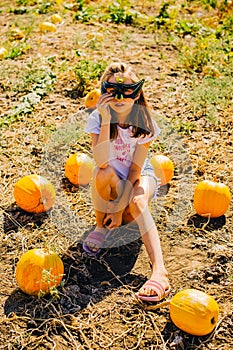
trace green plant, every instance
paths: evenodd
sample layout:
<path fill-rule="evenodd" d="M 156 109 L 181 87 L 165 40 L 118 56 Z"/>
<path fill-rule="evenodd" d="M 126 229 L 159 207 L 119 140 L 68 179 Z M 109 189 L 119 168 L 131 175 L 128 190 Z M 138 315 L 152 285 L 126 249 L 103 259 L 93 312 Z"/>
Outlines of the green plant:
<path fill-rule="evenodd" d="M 24 82 L 14 88 L 15 91 L 19 92 L 19 91 L 23 92 L 27 91 L 28 93 L 21 97 L 20 101 L 16 107 L 6 115 L 1 115 L 0 125 L 8 125 L 16 120 L 17 120 L 18 116 L 30 113 L 33 111 L 34 107 L 48 92 L 52 90 L 53 86 L 56 76 L 51 71 L 47 71 L 44 69 L 34 69 L 29 72 L 26 76 L 22 78 Z"/>
<path fill-rule="evenodd" d="M 190 135 L 192 132 L 196 130 L 196 124 L 192 122 L 189 122 L 179 121 L 177 125 L 175 127 L 179 133 L 187 135 Z"/>
<path fill-rule="evenodd" d="M 111 21 L 112 22 L 116 24 L 120 24 L 120 23 L 128 25 L 132 25 L 134 18 L 133 14 L 129 12 L 126 11 L 125 7 L 122 7 L 119 3 L 115 3 L 109 7 L 109 14 Z"/>
<path fill-rule="evenodd" d="M 159 13 L 155 18 L 155 22 L 157 27 L 160 28 L 162 26 L 166 25 L 170 18 L 168 11 L 167 11 L 170 5 L 168 2 L 164 2 L 161 7 Z"/>
<path fill-rule="evenodd" d="M 201 26 L 199 23 L 191 23 L 184 19 L 180 19 L 182 20 L 177 21 L 175 25 L 175 32 L 178 34 L 183 36 L 184 37 L 186 35 L 190 35 L 194 36 L 197 35 L 200 30 Z"/>
<path fill-rule="evenodd" d="M 218 4 L 218 1 L 216 0 L 199 0 L 201 4 L 203 4 L 206 9 L 209 9 L 211 7 L 214 9 L 216 9 Z"/>
<path fill-rule="evenodd" d="M 37 1 L 35 0 L 17 0 L 16 3 L 17 5 L 22 6 L 20 5 L 27 6 L 34 5 Z"/>
<path fill-rule="evenodd" d="M 8 51 L 6 58 L 10 59 L 14 59 L 24 54 L 29 50 L 31 49 L 31 46 L 27 44 L 21 44 L 21 43 L 11 47 Z"/>
<path fill-rule="evenodd" d="M 76 89 L 79 96 L 82 97 L 84 96 L 88 87 L 91 83 L 91 82 L 95 81 L 97 82 L 101 76 L 107 65 L 108 64 L 104 61 L 95 62 L 87 60 L 80 60 L 75 68 L 75 72 L 77 77 L 77 87 Z"/>
<path fill-rule="evenodd" d="M 52 2 L 46 1 L 48 0 L 43 0 L 41 5 L 39 9 L 38 8 L 38 13 L 40 14 L 44 14 L 48 13 L 51 10 L 52 4 L 53 6 Z"/>
<path fill-rule="evenodd" d="M 95 13 L 94 13 L 92 8 L 91 7 L 87 7 L 83 8 L 82 6 L 82 9 L 76 13 L 74 18 L 76 18 L 74 19 L 83 23 L 89 22 L 91 20 L 97 17 Z"/>

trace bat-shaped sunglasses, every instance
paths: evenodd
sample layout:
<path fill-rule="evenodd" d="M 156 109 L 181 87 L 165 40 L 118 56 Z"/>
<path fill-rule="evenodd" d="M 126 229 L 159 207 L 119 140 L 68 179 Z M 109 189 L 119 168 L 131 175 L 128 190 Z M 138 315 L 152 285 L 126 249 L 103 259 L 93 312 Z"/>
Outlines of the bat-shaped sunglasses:
<path fill-rule="evenodd" d="M 119 82 L 117 83 L 111 83 L 107 81 L 103 81 L 101 88 L 101 93 L 107 93 L 112 94 L 112 95 L 115 99 L 119 99 L 128 98 L 134 99 L 138 96 L 142 89 L 142 87 L 145 81 L 145 79 L 141 79 L 139 82 L 131 84 L 124 84 L 122 78 L 122 82 L 120 82 L 121 78 L 118 78 Z"/>

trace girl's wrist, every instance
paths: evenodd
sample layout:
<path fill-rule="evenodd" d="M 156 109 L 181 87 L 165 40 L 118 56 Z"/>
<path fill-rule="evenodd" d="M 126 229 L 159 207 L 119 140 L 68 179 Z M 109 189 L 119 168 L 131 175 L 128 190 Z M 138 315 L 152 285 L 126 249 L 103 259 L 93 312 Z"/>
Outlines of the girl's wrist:
<path fill-rule="evenodd" d="M 106 124 L 104 125 L 110 124 L 111 117 L 112 116 L 108 115 L 101 114 L 102 119 L 101 124 Z"/>

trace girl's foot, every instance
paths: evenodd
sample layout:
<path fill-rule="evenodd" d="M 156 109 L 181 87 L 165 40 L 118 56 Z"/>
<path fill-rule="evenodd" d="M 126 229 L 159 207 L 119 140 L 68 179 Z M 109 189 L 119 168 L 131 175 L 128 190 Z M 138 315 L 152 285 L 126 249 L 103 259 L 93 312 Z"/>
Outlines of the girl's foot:
<path fill-rule="evenodd" d="M 99 253 L 102 247 L 104 241 L 107 237 L 106 236 L 108 232 L 105 228 L 103 228 L 95 227 L 97 228 L 93 231 L 89 233 L 83 244 L 83 249 L 87 252 L 91 254 L 95 254 Z"/>
<path fill-rule="evenodd" d="M 168 295 L 170 291 L 170 287 L 168 279 L 166 274 L 162 274 L 154 273 L 148 281 L 141 287 L 139 291 L 136 295 L 139 298 L 143 300 L 150 301 L 159 301 L 161 300 Z"/>

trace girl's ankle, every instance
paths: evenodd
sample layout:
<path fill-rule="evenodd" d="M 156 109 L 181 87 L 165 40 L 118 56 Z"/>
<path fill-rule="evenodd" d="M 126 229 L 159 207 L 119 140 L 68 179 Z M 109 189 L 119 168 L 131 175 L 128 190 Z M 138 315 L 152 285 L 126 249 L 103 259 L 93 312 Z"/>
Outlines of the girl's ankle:
<path fill-rule="evenodd" d="M 96 229 L 95 230 L 103 234 L 106 234 L 107 233 L 107 229 L 104 227 L 96 226 Z"/>

